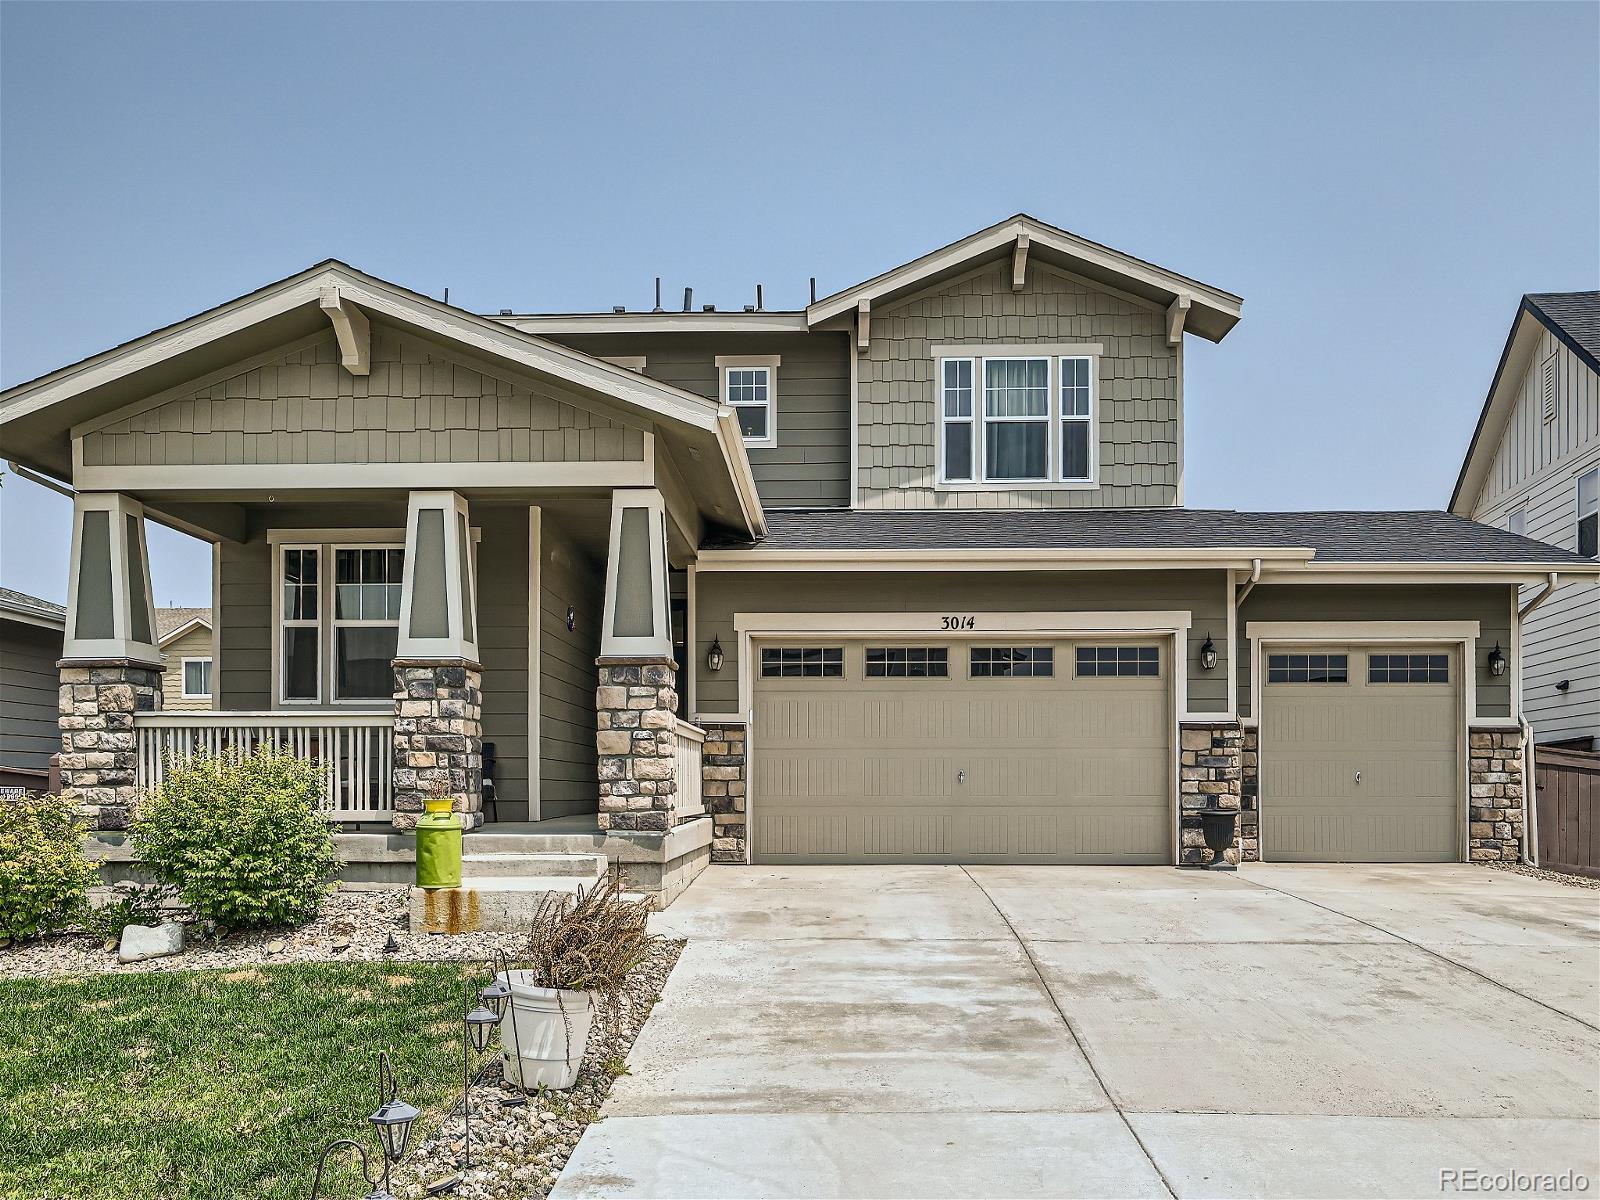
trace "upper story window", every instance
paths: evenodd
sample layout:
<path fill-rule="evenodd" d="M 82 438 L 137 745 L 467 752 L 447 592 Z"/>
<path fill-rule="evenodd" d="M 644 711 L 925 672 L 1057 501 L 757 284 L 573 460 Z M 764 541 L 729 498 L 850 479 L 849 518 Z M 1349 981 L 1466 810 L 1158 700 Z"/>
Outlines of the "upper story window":
<path fill-rule="evenodd" d="M 1096 472 L 1095 354 L 1025 353 L 1030 347 L 970 349 L 936 348 L 940 393 L 939 455 L 940 483 L 952 485 L 1025 485 L 1092 484 Z"/>
<path fill-rule="evenodd" d="M 777 445 L 777 373 L 781 358 L 775 356 L 717 356 L 716 362 L 721 378 L 720 398 L 736 412 L 745 445 L 753 447 L 773 447 Z"/>
<path fill-rule="evenodd" d="M 1577 553 L 1587 558 L 1600 558 L 1600 467 L 1579 476 L 1577 482 Z"/>
<path fill-rule="evenodd" d="M 1513 534 L 1524 535 L 1526 527 L 1526 508 L 1518 508 L 1507 515 L 1507 530 Z"/>

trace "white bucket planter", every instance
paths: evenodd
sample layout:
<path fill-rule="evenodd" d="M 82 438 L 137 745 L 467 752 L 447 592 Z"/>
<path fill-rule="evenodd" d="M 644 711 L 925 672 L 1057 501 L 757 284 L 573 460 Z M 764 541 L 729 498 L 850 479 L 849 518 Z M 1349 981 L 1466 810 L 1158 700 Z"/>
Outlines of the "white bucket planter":
<path fill-rule="evenodd" d="M 533 986 L 530 971 L 512 970 L 497 977 L 508 981 L 512 993 L 500 1029 L 506 1078 L 523 1090 L 534 1090 L 541 1086 L 562 1091 L 574 1085 L 591 1027 L 595 1003 L 593 993 Z"/>

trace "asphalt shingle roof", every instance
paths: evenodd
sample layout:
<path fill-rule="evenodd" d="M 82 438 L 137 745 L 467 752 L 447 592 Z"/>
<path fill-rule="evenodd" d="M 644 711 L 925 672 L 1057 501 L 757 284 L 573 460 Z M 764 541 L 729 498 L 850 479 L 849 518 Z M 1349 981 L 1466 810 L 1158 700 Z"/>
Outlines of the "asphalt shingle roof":
<path fill-rule="evenodd" d="M 13 589 L 0 587 L 0 611 L 10 611 L 65 622 L 65 607 Z"/>
<path fill-rule="evenodd" d="M 155 615 L 158 639 L 163 638 L 197 618 L 205 620 L 209 624 L 212 610 L 208 607 L 165 607 L 155 609 Z"/>
<path fill-rule="evenodd" d="M 759 546 L 768 550 L 1130 549 L 1208 549 L 1313 547 L 1318 561 L 1513 563 L 1595 565 L 1566 550 L 1439 511 L 1391 512 L 1266 512 L 1173 508 L 1169 509 L 892 510 L 796 509 L 767 511 L 768 538 Z M 751 548 L 751 543 L 726 537 L 709 539 L 706 549 Z"/>
<path fill-rule="evenodd" d="M 1582 292 L 1528 294 L 1525 299 L 1538 309 L 1547 322 L 1559 328 L 1589 356 L 1591 363 L 1600 362 L 1600 291 L 1580 291 Z"/>

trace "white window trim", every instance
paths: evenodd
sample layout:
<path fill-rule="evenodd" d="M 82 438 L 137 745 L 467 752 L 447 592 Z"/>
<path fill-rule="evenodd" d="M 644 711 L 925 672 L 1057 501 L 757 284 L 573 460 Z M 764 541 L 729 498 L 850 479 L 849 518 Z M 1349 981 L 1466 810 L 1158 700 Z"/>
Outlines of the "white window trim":
<path fill-rule="evenodd" d="M 398 613 L 395 619 L 337 618 L 337 556 L 340 550 L 400 550 L 404 563 L 405 543 L 402 537 L 397 543 L 333 542 L 326 546 L 326 564 L 330 574 L 326 631 L 324 690 L 333 705 L 368 705 L 383 703 L 386 707 L 393 705 L 392 697 L 345 698 L 337 696 L 337 633 L 342 628 L 395 628 L 397 636 L 397 657 L 401 619 Z M 402 564 L 402 578 L 399 585 L 403 588 L 407 572 Z"/>
<path fill-rule="evenodd" d="M 743 407 L 763 407 L 755 404 L 733 404 L 728 398 L 728 374 L 730 370 L 765 369 L 767 373 L 767 398 L 765 407 L 767 414 L 767 429 L 765 438 L 743 438 L 744 446 L 751 448 L 776 448 L 778 443 L 778 369 L 781 364 L 781 355 L 734 355 L 714 357 L 718 372 L 718 393 L 721 403 L 735 409 Z"/>
<path fill-rule="evenodd" d="M 943 491 L 1050 491 L 1093 490 L 1099 488 L 1100 444 L 1099 361 L 1104 349 L 1101 343 L 1040 344 L 934 345 L 935 490 Z M 1048 400 L 1046 416 L 989 418 L 986 409 L 985 362 L 1044 358 L 1048 364 Z M 953 480 L 945 477 L 944 360 L 961 358 L 973 362 L 973 479 Z M 1047 431 L 1047 476 L 1039 479 L 990 479 L 987 475 L 986 433 L 988 423 L 1045 423 Z M 1063 416 L 1061 402 L 1061 359 L 1082 358 L 1089 361 L 1090 410 L 1087 419 L 1089 430 L 1089 474 L 1086 478 L 1062 479 L 1061 441 L 1065 422 L 1082 418 Z M 965 423 L 968 418 L 952 418 L 956 423 Z"/>
<path fill-rule="evenodd" d="M 202 692 L 192 692 L 188 690 L 188 681 L 187 670 L 190 663 L 206 663 L 208 679 L 213 671 L 213 660 L 211 656 L 195 656 L 191 657 L 182 657 L 180 665 L 180 694 L 183 699 L 212 699 L 213 690 Z"/>
<path fill-rule="evenodd" d="M 1596 467 L 1578 473 L 1574 478 L 1574 502 L 1575 522 L 1573 528 L 1573 549 L 1575 553 L 1579 551 L 1581 522 L 1590 515 L 1597 515 L 1597 525 L 1600 525 L 1600 467 Z M 1596 478 L 1596 506 L 1594 514 L 1587 513 L 1583 510 L 1581 497 L 1583 480 L 1592 475 Z M 1600 562 L 1600 537 L 1597 537 L 1597 553 L 1592 558 Z"/>

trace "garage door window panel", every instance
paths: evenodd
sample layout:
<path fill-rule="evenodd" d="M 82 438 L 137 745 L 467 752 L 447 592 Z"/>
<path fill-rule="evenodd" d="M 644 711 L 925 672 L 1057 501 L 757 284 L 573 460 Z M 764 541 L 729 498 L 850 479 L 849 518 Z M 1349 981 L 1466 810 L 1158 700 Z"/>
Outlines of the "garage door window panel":
<path fill-rule="evenodd" d="M 1049 678 L 1054 676 L 1054 650 L 1048 646 L 973 646 L 970 651 L 970 677 L 975 678 Z"/>
<path fill-rule="evenodd" d="M 911 646 L 895 647 L 869 647 L 865 651 L 865 674 L 867 678 L 949 678 L 949 653 L 947 648 Z"/>
<path fill-rule="evenodd" d="M 1077 648 L 1075 672 L 1079 678 L 1142 677 L 1155 678 L 1160 677 L 1160 650 L 1154 646 L 1083 646 Z"/>
<path fill-rule="evenodd" d="M 1373 684 L 1449 684 L 1449 656 L 1445 654 L 1370 654 L 1368 658 L 1368 683 Z"/>
<path fill-rule="evenodd" d="M 843 647 L 768 647 L 761 650 L 761 677 L 766 678 L 843 678 Z"/>
<path fill-rule="evenodd" d="M 1292 653 L 1268 655 L 1267 683 L 1340 684 L 1348 684 L 1348 656 L 1343 654 Z"/>

